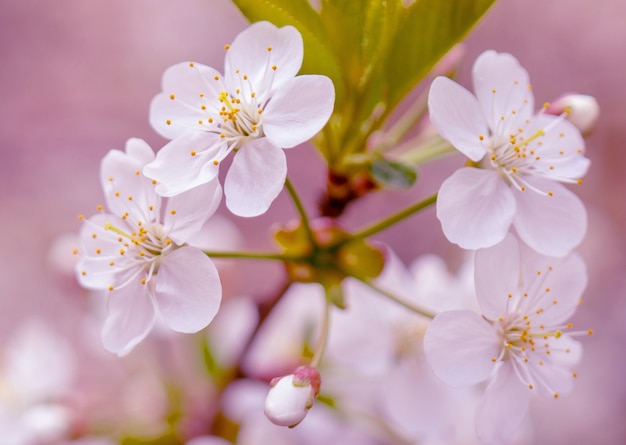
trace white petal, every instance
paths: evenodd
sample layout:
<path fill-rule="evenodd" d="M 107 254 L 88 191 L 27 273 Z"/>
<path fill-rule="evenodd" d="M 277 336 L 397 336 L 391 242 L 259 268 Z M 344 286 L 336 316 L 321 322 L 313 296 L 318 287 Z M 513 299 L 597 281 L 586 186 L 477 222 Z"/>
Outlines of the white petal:
<path fill-rule="evenodd" d="M 226 55 L 225 68 L 225 77 L 229 82 L 239 77 L 238 69 L 241 74 L 247 75 L 255 91 L 259 94 L 271 85 L 272 90 L 280 88 L 282 84 L 296 75 L 300 69 L 303 58 L 303 42 L 300 34 L 292 25 L 279 28 L 268 22 L 253 23 L 236 37 Z M 276 66 L 276 70 L 272 70 L 272 66 Z"/>
<path fill-rule="evenodd" d="M 263 130 L 268 139 L 278 146 L 284 148 L 290 148 L 308 140 L 324 127 L 334 108 L 334 87 L 332 81 L 324 76 L 312 75 L 294 77 L 274 94 L 263 115 Z"/>
<path fill-rule="evenodd" d="M 126 144 L 126 152 L 115 150 L 109 151 L 102 160 L 100 168 L 100 177 L 108 208 L 113 213 L 121 217 L 127 211 L 138 218 L 147 219 L 147 209 L 150 204 L 155 205 L 155 201 L 158 199 L 153 186 L 150 185 L 150 180 L 141 174 L 143 167 L 154 159 L 154 153 L 148 144 L 140 139 L 133 138 L 128 140 Z M 132 204 L 129 203 L 129 197 L 132 197 Z"/>
<path fill-rule="evenodd" d="M 527 365 L 534 387 L 538 392 L 544 396 L 552 398 L 557 398 L 570 392 L 573 388 L 574 380 L 573 374 L 568 367 L 563 366 L 559 363 L 549 360 L 544 356 L 539 360 L 535 357 L 531 357 Z"/>
<path fill-rule="evenodd" d="M 475 259 L 475 277 L 476 293 L 482 313 L 491 321 L 507 314 L 507 306 L 509 299 L 509 295 L 513 296 L 518 289 L 520 273 L 520 251 L 519 244 L 515 238 L 510 234 L 505 237 L 503 241 L 492 247 L 478 250 Z"/>
<path fill-rule="evenodd" d="M 573 315 L 577 308 L 588 281 L 588 277 L 585 263 L 578 254 L 572 253 L 561 259 L 543 256 L 535 253 L 528 258 L 526 262 L 523 281 L 527 292 L 534 292 L 528 296 L 533 302 L 526 312 L 534 312 L 539 309 L 543 310 L 537 317 L 538 321 L 546 326 L 554 326 L 564 323 Z"/>
<path fill-rule="evenodd" d="M 172 197 L 168 199 L 165 210 L 164 217 L 164 221 L 165 231 L 174 242 L 180 245 L 185 243 L 196 234 L 200 232 L 205 223 L 213 214 L 221 201 L 222 193 L 222 189 L 216 177 L 207 183 L 196 187 L 188 191 Z"/>
<path fill-rule="evenodd" d="M 466 249 L 476 249 L 491 246 L 501 241 L 508 231 L 515 212 L 515 201 L 512 193 L 507 185 L 495 171 L 466 167 L 457 171 L 444 182 L 439 191 L 437 202 L 437 216 L 441 223 L 443 231 L 448 240 Z"/>
<path fill-rule="evenodd" d="M 103 327 L 102 336 L 103 345 L 108 350 L 120 356 L 126 355 L 140 342 L 145 338 L 154 325 L 156 314 L 153 300 L 149 290 L 150 286 L 141 284 L 139 280 L 133 280 L 129 285 L 122 289 L 108 293 L 108 314 Z"/>
<path fill-rule="evenodd" d="M 456 148 L 472 160 L 477 162 L 485 155 L 486 151 L 479 137 L 488 138 L 489 134 L 487 123 L 482 114 L 478 101 L 469 91 L 450 79 L 442 76 L 437 78 L 432 82 L 429 93 L 428 102 L 431 122 L 443 138 L 447 140 Z"/>
<path fill-rule="evenodd" d="M 224 190 L 226 197 L 226 205 L 231 212 L 239 216 L 252 217 L 265 213 L 273 201 L 283 188 L 287 171 L 286 158 L 282 149 L 274 145 L 266 138 L 248 141 L 240 149 L 235 156 L 225 179 Z"/>
<path fill-rule="evenodd" d="M 146 176 L 157 181 L 156 192 L 163 196 L 172 196 L 183 192 L 210 181 L 218 175 L 218 166 L 213 162 L 222 160 L 226 146 L 217 135 L 212 133 L 199 132 L 197 133 L 189 133 L 179 137 L 169 143 L 158 152 L 155 160 L 144 167 L 143 171 Z"/>
<path fill-rule="evenodd" d="M 559 183 L 534 178 L 526 180 L 540 190 L 553 192 L 553 196 L 546 196 L 538 194 L 531 190 L 521 191 L 515 190 L 514 194 L 517 206 L 517 210 L 514 221 L 514 225 L 521 239 L 532 248 L 540 253 L 551 256 L 564 256 L 577 246 L 582 240 L 586 232 L 587 226 L 587 216 L 585 207 L 576 195 Z"/>
<path fill-rule="evenodd" d="M 191 333 L 199 331 L 208 325 L 217 313 L 220 305 L 222 293 L 221 285 L 218 273 L 212 261 L 200 250 L 193 247 L 185 246 L 168 253 L 160 265 L 156 278 L 156 289 L 155 294 L 159 312 L 166 324 L 172 329 L 178 332 Z"/>
<path fill-rule="evenodd" d="M 483 110 L 483 114 L 494 133 L 501 135 L 508 136 L 511 132 L 515 133 L 520 125 L 533 114 L 534 101 L 528 73 L 511 54 L 492 51 L 486 51 L 476 59 L 472 73 L 475 94 Z"/>
<path fill-rule="evenodd" d="M 504 362 L 502 366 L 498 371 L 495 379 L 491 382 L 477 408 L 476 415 L 476 432 L 478 437 L 483 443 L 492 445 L 508 443 L 511 437 L 520 427 L 528 410 L 531 390 L 520 382 L 510 362 Z"/>
<path fill-rule="evenodd" d="M 424 340 L 424 348 L 427 360 L 436 375 L 449 386 L 465 386 L 474 384 L 486 379 L 496 365 L 492 359 L 498 357 L 500 348 L 500 339 L 492 326 L 479 315 L 470 311 L 456 310 L 442 312 L 434 318 L 426 332 Z"/>
<path fill-rule="evenodd" d="M 216 104 L 221 91 L 225 90 L 220 73 L 210 67 L 195 63 L 183 62 L 170 67 L 164 72 L 162 84 L 163 91 L 152 100 L 150 107 L 150 123 L 157 132 L 168 139 L 173 139 L 182 135 L 190 130 L 201 129 L 197 121 L 207 119 L 207 112 L 200 107 L 204 106 L 211 108 L 211 104 Z M 215 79 L 216 75 L 219 80 Z"/>
<path fill-rule="evenodd" d="M 534 161 L 535 175 L 556 180 L 576 180 L 582 178 L 586 173 L 591 163 L 584 155 L 585 143 L 578 129 L 569 122 L 552 115 L 538 114 L 530 119 L 529 125 L 524 129 L 523 134 L 525 138 L 530 138 L 539 130 L 544 130 L 546 134 L 531 141 L 527 146 L 527 150 L 534 152 L 538 159 Z"/>

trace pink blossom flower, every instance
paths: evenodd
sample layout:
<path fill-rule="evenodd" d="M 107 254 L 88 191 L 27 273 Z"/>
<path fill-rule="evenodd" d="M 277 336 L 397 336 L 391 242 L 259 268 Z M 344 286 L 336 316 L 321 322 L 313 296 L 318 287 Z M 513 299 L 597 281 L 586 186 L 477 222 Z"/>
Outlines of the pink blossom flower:
<path fill-rule="evenodd" d="M 512 224 L 523 241 L 537 251 L 547 255 L 564 256 L 583 240 L 587 224 L 586 211 L 579 198 L 560 183 L 580 183 L 589 166 L 589 160 L 583 156 L 584 142 L 577 128 L 566 120 L 566 114 L 557 117 L 543 112 L 533 114 L 533 95 L 527 72 L 511 54 L 488 51 L 478 57 L 473 67 L 474 95 L 448 78 L 438 77 L 433 81 L 429 95 L 430 119 L 439 133 L 474 163 L 481 163 L 481 168 L 466 167 L 457 171 L 442 184 L 437 203 L 437 215 L 441 222 L 444 233 L 449 240 L 466 249 L 475 249 L 492 246 L 502 240 Z"/>
<path fill-rule="evenodd" d="M 162 136 L 173 140 L 158 153 L 156 160 L 145 167 L 145 175 L 158 180 L 157 192 L 164 196 L 172 196 L 212 180 L 217 176 L 219 165 L 230 152 L 236 152 L 225 180 L 226 204 L 232 212 L 240 216 L 255 216 L 265 212 L 283 187 L 287 171 L 286 158 L 282 148 L 291 148 L 311 138 L 325 125 L 332 112 L 334 101 L 334 87 L 329 78 L 319 75 L 296 76 L 303 60 L 303 46 L 301 34 L 291 26 L 278 28 L 267 22 L 257 22 L 241 32 L 227 49 L 224 75 L 212 68 L 193 62 L 180 63 L 167 69 L 163 77 L 163 92 L 155 97 L 151 105 L 150 120 L 153 126 Z"/>
<path fill-rule="evenodd" d="M 105 348 L 120 355 L 126 354 L 145 337 L 152 328 L 158 314 L 170 329 L 180 332 L 191 333 L 204 328 L 215 316 L 221 302 L 221 285 L 215 265 L 200 249 L 189 245 L 219 204 L 222 190 L 217 182 L 213 181 L 166 200 L 155 193 L 155 182 L 141 174 L 142 168 L 154 159 L 154 151 L 141 139 L 130 139 L 126 145 L 126 152 L 111 150 L 104 158 L 101 165 L 101 180 L 110 213 L 99 213 L 85 221 L 80 232 L 82 245 L 76 269 L 79 282 L 86 288 L 108 290 L 108 315 L 103 328 L 102 337 Z"/>
<path fill-rule="evenodd" d="M 570 370 L 581 358 L 581 345 L 571 338 L 583 332 L 567 332 L 573 326 L 566 322 L 574 313 L 587 282 L 586 266 L 575 252 L 563 258 L 550 258 L 533 252 L 522 264 L 519 242 L 509 234 L 502 242 L 491 248 L 479 250 L 476 254 L 475 270 L 476 292 L 482 314 L 466 310 L 443 311 L 433 320 L 425 335 L 424 346 L 427 360 L 438 377 L 450 386 L 468 386 L 493 377 L 477 409 L 475 419 L 478 436 L 486 443 L 499 443 L 519 426 L 527 410 L 531 392 L 535 392 L 555 398 L 570 391 L 576 374 Z"/>

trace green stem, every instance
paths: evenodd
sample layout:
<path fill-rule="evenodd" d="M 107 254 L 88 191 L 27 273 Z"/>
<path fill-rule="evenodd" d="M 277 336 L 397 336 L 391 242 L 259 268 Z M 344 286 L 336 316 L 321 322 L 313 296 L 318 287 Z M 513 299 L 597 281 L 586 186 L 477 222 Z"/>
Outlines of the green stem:
<path fill-rule="evenodd" d="M 309 223 L 309 219 L 302 203 L 293 185 L 287 176 L 285 181 L 285 185 L 296 207 L 297 211 L 300 216 L 303 226 L 312 244 L 316 246 L 314 235 L 310 227 Z"/>
<path fill-rule="evenodd" d="M 447 141 L 441 137 L 437 137 L 427 143 L 422 145 L 416 145 L 416 140 L 408 141 L 397 148 L 397 152 L 403 152 L 403 154 L 399 155 L 398 159 L 413 165 L 417 165 L 449 154 L 458 153 L 458 150 Z"/>
<path fill-rule="evenodd" d="M 235 251 L 237 252 L 209 251 L 202 251 L 208 256 L 212 258 L 224 258 L 247 259 L 275 260 L 280 261 L 296 261 L 305 259 L 305 257 L 300 256 L 277 253 L 255 252 Z"/>
<path fill-rule="evenodd" d="M 384 289 L 383 289 L 369 281 L 363 280 L 361 278 L 360 282 L 361 281 L 372 289 L 389 299 L 411 311 L 430 319 L 433 319 L 437 314 L 408 302 L 392 293 Z"/>
<path fill-rule="evenodd" d="M 324 353 L 326 347 L 330 329 L 331 296 L 327 289 L 325 292 L 325 304 L 322 323 L 321 329 L 320 338 L 313 357 L 310 363 L 310 366 L 316 368 L 318 367 L 320 363 Z"/>
<path fill-rule="evenodd" d="M 368 237 L 384 230 L 392 226 L 431 205 L 435 203 L 437 199 L 437 195 L 436 193 L 417 203 L 410 206 L 403 210 L 380 221 L 352 235 L 351 239 L 360 239 Z"/>

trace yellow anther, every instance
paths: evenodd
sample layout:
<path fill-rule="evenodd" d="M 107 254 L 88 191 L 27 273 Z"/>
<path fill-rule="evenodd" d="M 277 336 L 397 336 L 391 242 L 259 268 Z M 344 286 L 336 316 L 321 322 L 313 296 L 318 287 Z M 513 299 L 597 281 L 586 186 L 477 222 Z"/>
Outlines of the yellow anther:
<path fill-rule="evenodd" d="M 82 220 L 80 221 L 84 220 L 85 216 L 84 218 L 84 215 L 81 214 L 77 216 L 78 220 Z"/>
<path fill-rule="evenodd" d="M 495 363 L 497 360 L 494 356 L 492 359 L 491 357 L 491 361 Z"/>
<path fill-rule="evenodd" d="M 192 150 L 190 153 L 191 156 L 196 156 L 197 152 Z"/>
<path fill-rule="evenodd" d="M 75 249 L 72 250 L 72 253 L 75 255 L 77 255 L 79 251 L 79 250 L 75 248 Z"/>
<path fill-rule="evenodd" d="M 172 100 L 176 99 L 175 98 L 175 95 L 174 94 L 170 94 L 169 98 Z"/>
<path fill-rule="evenodd" d="M 214 80 L 218 81 L 219 80 L 219 76 L 217 75 L 215 75 L 214 78 Z"/>
<path fill-rule="evenodd" d="M 114 260 L 113 262 L 112 260 L 109 264 L 110 266 L 114 266 L 115 264 Z"/>
<path fill-rule="evenodd" d="M 100 253 L 101 255 L 101 249 L 99 248 L 98 247 L 95 251 L 95 253 L 99 255 Z"/>
<path fill-rule="evenodd" d="M 532 384 L 527 385 L 530 387 L 528 388 L 532 390 L 534 388 Z"/>
<path fill-rule="evenodd" d="M 592 329 L 588 329 L 587 332 L 588 335 L 593 335 L 593 331 Z"/>
<path fill-rule="evenodd" d="M 206 106 L 204 105 L 202 105 L 201 108 L 202 110 L 206 110 Z"/>
<path fill-rule="evenodd" d="M 120 255 L 124 255 L 125 254 L 125 250 L 124 249 L 120 249 L 119 253 Z"/>
<path fill-rule="evenodd" d="M 218 164 L 219 166 L 219 162 L 216 158 L 214 161 L 213 159 L 213 164 L 217 166 Z"/>
<path fill-rule="evenodd" d="M 272 70 L 276 71 L 277 70 L 277 66 L 275 65 L 273 65 L 272 68 Z"/>
<path fill-rule="evenodd" d="M 582 185 L 583 181 L 582 179 L 577 179 L 577 181 L 576 181 L 578 185 Z"/>
<path fill-rule="evenodd" d="M 229 50 L 230 49 L 230 45 L 229 44 L 225 44 L 224 47 L 225 50 Z"/>
<path fill-rule="evenodd" d="M 146 279 L 144 278 L 141 279 L 141 284 L 144 285 L 146 284 Z"/>
<path fill-rule="evenodd" d="M 114 290 L 114 286 L 113 285 L 109 285 L 108 288 L 109 291 L 113 291 Z"/>
<path fill-rule="evenodd" d="M 273 48 L 271 47 L 273 46 L 268 46 L 267 49 L 268 52 L 271 52 Z"/>
<path fill-rule="evenodd" d="M 549 191 L 547 192 L 548 196 L 552 197 L 553 196 L 553 192 L 551 191 Z"/>
<path fill-rule="evenodd" d="M 484 140 L 484 136 L 483 135 L 479 135 L 479 140 L 482 141 Z"/>
<path fill-rule="evenodd" d="M 575 372 L 573 372 L 572 375 L 574 378 L 577 378 L 577 373 Z"/>
<path fill-rule="evenodd" d="M 97 211 L 101 211 L 103 210 L 103 206 L 101 205 L 99 205 L 96 207 Z"/>
<path fill-rule="evenodd" d="M 173 208 L 170 212 L 171 215 L 175 215 L 176 214 L 176 210 L 174 209 Z"/>
<path fill-rule="evenodd" d="M 132 195 L 129 195 L 127 199 L 130 201 L 134 200 L 133 199 Z"/>
<path fill-rule="evenodd" d="M 492 89 L 492 93 L 496 93 L 496 89 Z"/>
<path fill-rule="evenodd" d="M 97 238 L 97 234 L 95 232 L 93 233 L 92 234 L 92 238 L 95 238 L 93 239 Z"/>
<path fill-rule="evenodd" d="M 153 186 L 154 185 L 158 184 L 157 183 L 157 182 L 154 178 L 152 181 Z"/>
<path fill-rule="evenodd" d="M 171 119 L 170 121 L 169 119 L 165 121 L 167 125 L 171 125 Z"/>
<path fill-rule="evenodd" d="M 556 400 L 559 396 L 559 394 L 558 393 L 554 393 L 554 397 Z"/>
<path fill-rule="evenodd" d="M 81 273 L 81 275 L 85 276 L 87 273 L 85 270 L 82 270 Z"/>

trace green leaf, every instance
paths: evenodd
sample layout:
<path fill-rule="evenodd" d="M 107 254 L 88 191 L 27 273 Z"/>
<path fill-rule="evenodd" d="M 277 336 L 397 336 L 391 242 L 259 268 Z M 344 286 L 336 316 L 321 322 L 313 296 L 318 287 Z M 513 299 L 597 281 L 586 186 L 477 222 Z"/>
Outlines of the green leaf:
<path fill-rule="evenodd" d="M 328 76 L 333 82 L 335 86 L 336 102 L 344 99 L 344 80 L 342 71 L 325 27 L 319 15 L 311 6 L 307 0 L 233 0 L 233 2 L 250 22 L 266 20 L 278 26 L 292 25 L 302 34 L 304 45 L 304 59 L 301 74 L 322 74 Z"/>
<path fill-rule="evenodd" d="M 385 79 L 389 89 L 387 102 L 392 108 L 421 81 L 440 59 L 458 42 L 465 36 L 493 4 L 496 0 L 416 0 L 409 8 L 405 10 L 384 65 Z"/>
<path fill-rule="evenodd" d="M 395 161 L 389 161 L 381 157 L 374 160 L 371 165 L 371 173 L 374 178 L 379 184 L 390 188 L 401 189 L 409 188 L 413 185 L 417 178 L 417 173 L 410 167 L 403 163 Z"/>

